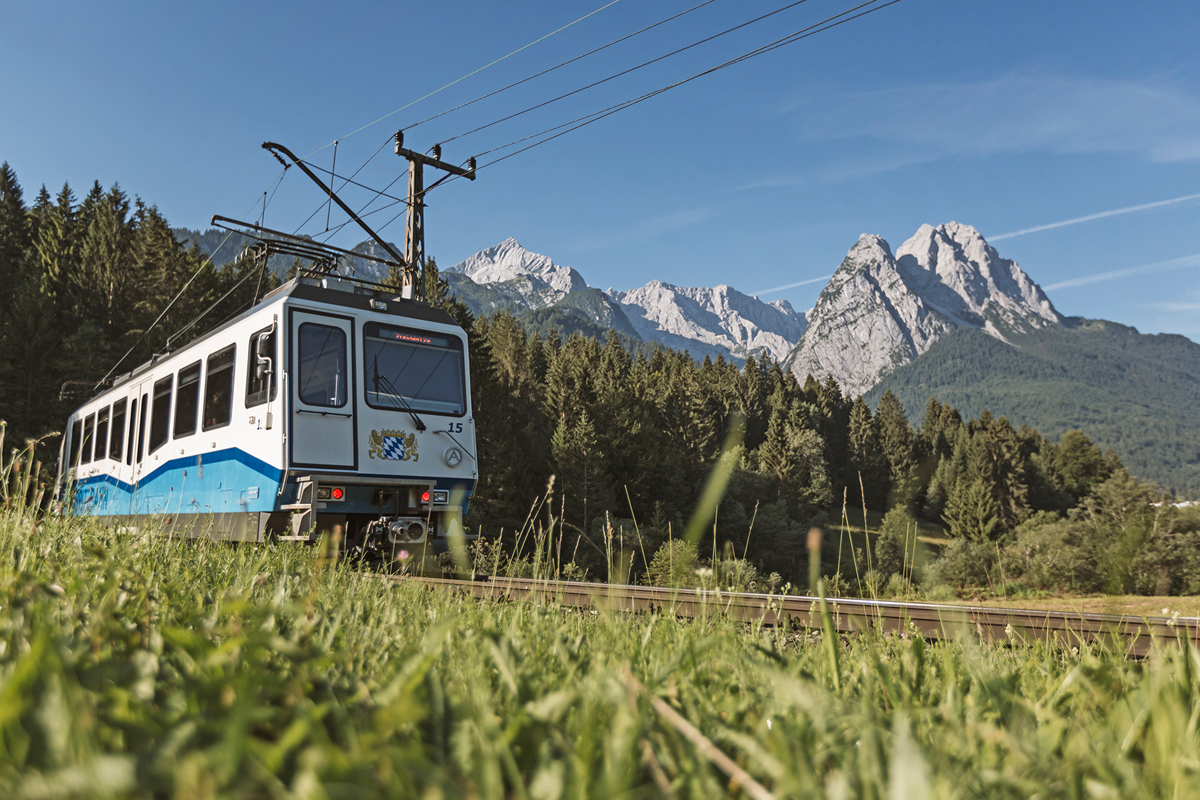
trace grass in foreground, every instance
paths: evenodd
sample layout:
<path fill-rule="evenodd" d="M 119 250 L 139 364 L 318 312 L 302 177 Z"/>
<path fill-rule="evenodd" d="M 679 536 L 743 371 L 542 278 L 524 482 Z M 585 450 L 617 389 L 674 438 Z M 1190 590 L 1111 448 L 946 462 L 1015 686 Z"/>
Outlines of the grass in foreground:
<path fill-rule="evenodd" d="M 12 513 L 0 517 L 0 796 L 11 797 L 622 797 L 750 795 L 788 797 L 1200 797 L 1200 652 L 1170 642 L 1144 664 L 1105 653 L 1003 648 L 868 635 L 829 643 L 818 634 L 733 625 L 719 618 L 687 622 L 668 617 L 595 614 L 521 604 L 487 603 L 379 580 L 344 563 L 325 562 L 318 549 L 242 547 L 116 533 L 83 523 L 40 522 Z"/>

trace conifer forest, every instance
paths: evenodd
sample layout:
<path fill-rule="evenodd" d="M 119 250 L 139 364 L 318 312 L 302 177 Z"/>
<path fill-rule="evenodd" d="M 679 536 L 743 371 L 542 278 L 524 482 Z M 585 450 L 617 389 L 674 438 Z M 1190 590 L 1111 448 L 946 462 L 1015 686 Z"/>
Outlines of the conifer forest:
<path fill-rule="evenodd" d="M 665 349 L 631 353 L 613 333 L 606 341 L 535 331 L 506 313 L 476 319 L 449 294 L 431 259 L 422 278 L 426 298 L 448 309 L 470 333 L 473 400 L 481 474 L 466 523 L 519 574 L 526 549 L 546 535 L 561 575 L 589 579 L 684 585 L 709 569 L 740 587 L 805 587 L 809 567 L 805 539 L 812 526 L 826 529 L 820 570 L 844 594 L 879 595 L 917 588 L 931 593 L 979 588 L 1138 594 L 1200 594 L 1200 509 L 1175 507 L 1165 492 L 1129 473 L 1113 452 L 1102 452 L 1082 430 L 1054 440 L 988 411 L 971 420 L 931 397 L 923 409 L 905 409 L 890 391 L 872 408 L 860 397 L 847 397 L 834 379 L 800 381 L 769 359 L 750 358 L 742 365 Z M 7 162 L 0 171 L 0 418 L 7 422 L 6 446 L 37 439 L 41 462 L 54 464 L 61 425 L 79 399 L 61 399 L 64 385 L 91 387 L 121 360 L 121 373 L 239 313 L 265 290 L 247 264 L 215 265 L 176 240 L 160 210 L 119 188 L 95 184 L 80 198 L 68 184 L 52 195 L 44 186 L 28 198 Z M 707 482 L 717 472 L 729 477 L 725 494 L 699 536 L 686 534 Z M 873 536 L 839 537 L 838 530 L 862 529 L 868 516 Z"/>

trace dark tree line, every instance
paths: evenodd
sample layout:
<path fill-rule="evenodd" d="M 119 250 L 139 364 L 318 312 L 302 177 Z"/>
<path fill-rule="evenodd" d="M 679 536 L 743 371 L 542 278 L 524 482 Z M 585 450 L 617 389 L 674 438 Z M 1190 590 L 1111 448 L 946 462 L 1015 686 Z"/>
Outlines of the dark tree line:
<path fill-rule="evenodd" d="M 773 361 L 750 358 L 742 368 L 721 358 L 696 363 L 688 354 L 666 350 L 631 357 L 614 334 L 604 343 L 577 335 L 564 340 L 524 329 L 514 317 L 503 313 L 472 321 L 472 371 L 482 470 L 469 521 L 495 536 L 501 526 L 511 534 L 526 528 L 531 509 L 553 480 L 548 515 L 561 519 L 566 555 L 595 575 L 604 575 L 605 527 L 618 519 L 627 535 L 641 533 L 632 558 L 635 573 L 667 539 L 679 537 L 727 443 L 736 468 L 699 555 L 717 560 L 728 553 L 745 558 L 763 575 L 773 572 L 801 585 L 808 566 L 804 538 L 810 526 L 836 527 L 844 507 L 897 514 L 909 520 L 913 540 L 919 518 L 941 525 L 959 545 L 937 579 L 955 585 L 1002 582 L 996 554 L 1009 551 L 1028 531 L 1054 521 L 1091 519 L 1091 558 L 1108 564 L 1080 583 L 1080 589 L 1123 591 L 1183 590 L 1196 548 L 1195 526 L 1177 512 L 1163 493 L 1130 477 L 1115 454 L 1103 451 L 1077 430 L 1056 441 L 987 412 L 965 421 L 956 409 L 931 398 L 917 427 L 893 394 L 885 392 L 874 412 L 863 399 L 846 397 L 834 379 L 798 381 Z M 1095 522 L 1132 513 L 1111 504 L 1128 495 L 1159 517 L 1132 546 L 1115 524 Z M 1143 562 L 1149 553 L 1170 550 L 1177 568 L 1153 577 L 1132 577 L 1126 563 L 1133 548 Z M 824 571 L 838 571 L 862 592 L 865 581 L 887 582 L 887 568 L 865 577 L 850 557 L 839 563 L 826 551 Z M 1061 553 L 1047 550 L 1008 571 L 1044 584 L 1030 564 Z"/>
<path fill-rule="evenodd" d="M 699 553 L 713 561 L 730 552 L 765 573 L 802 585 L 808 568 L 804 538 L 812 525 L 835 528 L 844 508 L 864 508 L 942 524 L 958 544 L 943 561 L 942 581 L 958 584 L 993 582 L 992 571 L 1016 575 L 1033 584 L 1064 582 L 1082 590 L 1181 591 L 1196 572 L 1196 525 L 1173 510 L 1158 491 L 1131 478 L 1112 452 L 1103 453 L 1081 432 L 1069 432 L 1059 442 L 985 412 L 972 421 L 932 398 L 915 427 L 894 394 L 884 393 L 876 409 L 843 393 L 835 379 L 799 381 L 772 361 L 750 357 L 742 367 L 718 357 L 698 363 L 683 351 L 630 352 L 613 333 L 606 340 L 531 331 L 507 313 L 475 319 L 453 298 L 431 259 L 420 276 L 423 297 L 450 310 L 470 334 L 472 387 L 481 469 L 468 523 L 491 536 L 513 536 L 556 520 L 558 557 L 602 577 L 610 530 L 638 531 L 639 541 L 619 543 L 636 578 L 667 540 L 680 538 L 718 459 L 730 459 L 732 475 Z M 263 287 L 248 279 L 253 260 L 219 268 L 177 241 L 160 211 L 114 186 L 106 191 L 96 182 L 81 201 L 67 185 L 54 197 L 43 187 L 29 205 L 11 167 L 0 166 L 0 418 L 8 420 L 8 443 L 57 432 L 77 400 L 59 400 L 65 381 L 96 382 L 130 349 L 121 370 L 128 370 L 168 346 L 167 336 L 210 307 L 207 317 L 174 342 L 183 343 L 246 307 Z M 845 563 L 823 553 L 825 573 L 857 567 L 855 554 Z M 871 580 L 887 580 L 886 559 Z M 188 291 L 164 314 L 170 302 L 190 280 Z M 544 499 L 537 521 L 529 522 L 531 510 Z M 1063 573 L 1063 562 L 1083 567 Z M 860 592 L 865 576 L 854 570 Z"/>
<path fill-rule="evenodd" d="M 167 337 L 226 295 L 253 267 L 248 261 L 239 267 L 218 269 L 196 249 L 179 245 L 159 209 L 127 194 L 116 184 L 106 191 L 96 181 L 81 201 L 68 184 L 53 197 L 43 185 L 28 206 L 15 172 L 7 163 L 0 167 L 0 333 L 0 416 L 8 422 L 7 440 L 10 444 L 56 432 L 80 398 L 60 400 L 60 391 L 68 381 L 87 387 L 98 381 L 129 351 L 119 370 L 127 371 L 167 347 Z M 246 305 L 257 287 L 250 279 L 204 317 L 208 328 Z M 174 340 L 175 346 L 185 343 L 206 329 L 199 325 Z M 175 305 L 163 314 L 169 303 L 190 279 L 193 283 Z M 142 336 L 161 314 L 164 318 L 148 336 Z M 59 445 L 55 439 L 45 443 L 51 451 Z"/>

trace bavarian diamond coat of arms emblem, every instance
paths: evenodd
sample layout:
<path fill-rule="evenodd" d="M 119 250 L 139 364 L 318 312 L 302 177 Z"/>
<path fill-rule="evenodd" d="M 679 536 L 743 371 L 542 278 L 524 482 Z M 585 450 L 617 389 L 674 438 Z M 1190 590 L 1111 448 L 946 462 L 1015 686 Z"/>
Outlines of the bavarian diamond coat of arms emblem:
<path fill-rule="evenodd" d="M 369 457 L 390 460 L 418 462 L 417 442 L 415 433 L 405 433 L 401 431 L 391 430 L 376 431 L 372 430 L 369 437 Z"/>

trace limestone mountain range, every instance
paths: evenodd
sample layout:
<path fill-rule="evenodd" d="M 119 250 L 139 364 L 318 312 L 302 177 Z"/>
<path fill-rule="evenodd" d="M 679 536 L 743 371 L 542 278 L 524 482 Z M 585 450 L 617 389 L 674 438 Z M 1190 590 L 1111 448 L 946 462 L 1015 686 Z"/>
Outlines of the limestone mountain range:
<path fill-rule="evenodd" d="M 678 287 L 655 279 L 637 289 L 601 292 L 590 290 L 580 272 L 525 249 L 511 237 L 442 272 L 457 295 L 478 314 L 507 309 L 514 313 L 555 308 L 646 341 L 688 351 L 695 357 L 722 355 L 739 363 L 751 355 L 765 355 L 784 363 L 802 381 L 810 374 L 821 380 L 832 374 L 852 396 L 866 392 L 897 368 L 916 359 L 946 333 L 962 327 L 975 328 L 1003 341 L 1006 335 L 1064 322 L 1042 290 L 1015 262 L 1002 258 L 973 227 L 953 222 L 935 227 L 925 224 L 893 254 L 885 239 L 865 233 L 853 246 L 809 312 L 797 312 L 784 300 L 766 302 L 724 284 L 714 287 Z"/>

